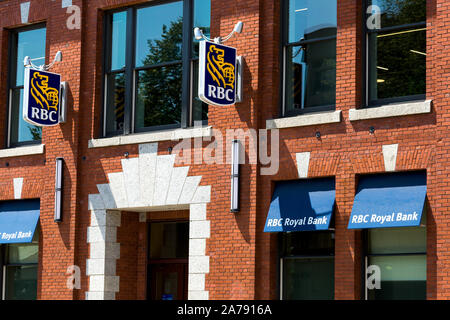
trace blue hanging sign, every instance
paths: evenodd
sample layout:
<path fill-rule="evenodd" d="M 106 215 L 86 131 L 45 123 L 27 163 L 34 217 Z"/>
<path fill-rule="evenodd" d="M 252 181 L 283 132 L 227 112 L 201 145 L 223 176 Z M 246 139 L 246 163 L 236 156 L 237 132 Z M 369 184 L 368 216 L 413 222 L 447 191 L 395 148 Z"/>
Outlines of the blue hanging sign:
<path fill-rule="evenodd" d="M 236 49 L 234 48 L 207 41 L 201 41 L 199 53 L 199 78 L 198 95 L 201 100 L 208 104 L 220 106 L 227 106 L 235 104 L 236 100 Z"/>
<path fill-rule="evenodd" d="M 24 90 L 23 103 L 23 119 L 28 123 L 39 126 L 51 126 L 59 124 L 60 95 L 61 75 L 31 68 L 25 68 Z"/>

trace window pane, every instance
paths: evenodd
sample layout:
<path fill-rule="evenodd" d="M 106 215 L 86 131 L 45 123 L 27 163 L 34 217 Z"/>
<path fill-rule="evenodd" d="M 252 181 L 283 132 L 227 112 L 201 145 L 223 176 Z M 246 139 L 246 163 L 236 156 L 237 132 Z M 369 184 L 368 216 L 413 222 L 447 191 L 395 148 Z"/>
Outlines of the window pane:
<path fill-rule="evenodd" d="M 111 70 L 117 70 L 121 69 L 125 67 L 126 40 L 127 13 L 125 10 L 124 12 L 114 13 L 112 19 L 112 27 L 111 50 Z"/>
<path fill-rule="evenodd" d="M 30 243 L 32 244 L 10 244 L 7 249 L 8 255 L 7 260 L 7 264 L 19 264 L 38 263 L 38 256 L 39 246 L 36 244 Z"/>
<path fill-rule="evenodd" d="M 426 31 L 422 28 L 418 29 L 406 30 L 398 32 L 373 34 L 369 35 L 369 84 L 370 89 L 369 93 L 371 101 L 388 98 L 409 96 L 425 94 L 426 90 Z"/>
<path fill-rule="evenodd" d="M 182 0 L 171 3 L 153 6 L 137 10 L 136 39 L 136 66 L 153 65 L 158 63 L 181 60 L 182 54 L 182 26 L 183 4 Z"/>
<path fill-rule="evenodd" d="M 150 259 L 184 258 L 188 258 L 188 223 L 183 222 L 181 223 L 152 223 L 150 226 Z"/>
<path fill-rule="evenodd" d="M 22 142 L 33 141 L 40 141 L 42 134 L 42 128 L 32 125 L 27 122 L 23 120 L 22 114 L 23 102 L 23 88 L 19 89 L 12 89 L 11 100 L 11 112 L 10 135 L 10 143 L 12 146 Z"/>
<path fill-rule="evenodd" d="M 290 43 L 322 37 L 336 35 L 337 27 L 337 0 L 289 0 L 289 35 L 288 40 Z"/>
<path fill-rule="evenodd" d="M 198 76 L 199 68 L 199 62 L 200 61 L 196 60 L 193 63 L 193 81 L 192 90 L 193 100 L 192 104 L 193 122 L 197 121 L 208 120 L 208 104 L 205 103 L 199 99 L 198 94 L 198 80 L 199 74 Z"/>
<path fill-rule="evenodd" d="M 136 106 L 135 125 L 136 129 L 148 127 L 175 124 L 179 124 L 181 120 L 181 87 L 182 65 L 179 63 L 171 66 L 154 68 L 148 70 L 138 71 L 138 77 Z"/>
<path fill-rule="evenodd" d="M 334 255 L 334 232 L 326 231 L 316 231 L 312 232 L 298 232 L 282 233 L 282 256 L 308 255 Z"/>
<path fill-rule="evenodd" d="M 210 36 L 210 28 L 211 6 L 211 0 L 194 0 L 194 9 L 193 26 L 198 27 L 202 30 L 204 35 L 209 38 Z M 199 40 L 197 40 L 193 36 L 193 56 L 198 58 L 199 46 Z"/>
<path fill-rule="evenodd" d="M 28 56 L 33 60 L 32 62 L 36 65 L 41 65 L 45 64 L 46 33 L 46 28 L 42 28 L 34 30 L 19 32 L 17 36 L 17 47 L 16 72 L 16 86 L 20 86 L 23 85 L 24 77 L 24 67 L 23 62 L 25 57 Z"/>
<path fill-rule="evenodd" d="M 380 8 L 381 20 L 381 28 L 393 26 L 396 26 L 426 21 L 426 0 L 368 0 L 368 6 L 372 5 L 376 5 Z M 371 13 L 376 13 L 373 9 Z"/>
<path fill-rule="evenodd" d="M 116 74 L 111 74 L 107 76 L 107 80 L 106 119 L 106 134 L 124 130 L 123 129 L 124 117 L 125 95 L 125 73 L 118 73 Z"/>
<path fill-rule="evenodd" d="M 406 253 L 421 253 L 426 252 L 426 227 L 403 227 L 401 228 L 382 228 L 370 229 L 368 230 L 369 234 L 368 241 L 369 239 L 369 254 L 383 254 Z"/>
<path fill-rule="evenodd" d="M 387 299 L 391 300 L 396 299 L 426 299 L 426 255 L 415 255 L 411 256 L 385 256 L 369 257 L 369 265 L 376 265 L 380 267 L 381 273 L 381 289 L 376 289 L 368 290 L 369 295 L 369 299 Z"/>
<path fill-rule="evenodd" d="M 6 267 L 6 282 L 5 287 L 6 291 L 5 294 L 6 300 L 35 300 L 37 297 L 37 272 L 38 268 L 37 265 L 25 265 L 23 266 L 10 266 Z"/>
<path fill-rule="evenodd" d="M 334 299 L 334 258 L 310 258 L 306 259 L 283 259 L 283 284 L 283 300 Z"/>
<path fill-rule="evenodd" d="M 286 95 L 286 113 L 288 114 L 308 107 L 319 106 L 335 105 L 336 74 L 336 40 L 328 40 L 312 43 L 304 46 L 288 47 L 286 54 L 286 81 L 285 85 Z"/>

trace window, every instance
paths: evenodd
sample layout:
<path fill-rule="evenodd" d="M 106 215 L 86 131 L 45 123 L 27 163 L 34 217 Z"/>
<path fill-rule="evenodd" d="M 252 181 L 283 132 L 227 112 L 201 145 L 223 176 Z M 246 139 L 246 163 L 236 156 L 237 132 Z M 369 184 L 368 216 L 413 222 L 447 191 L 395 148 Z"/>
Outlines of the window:
<path fill-rule="evenodd" d="M 336 87 L 336 44 L 337 22 L 337 0 L 285 0 L 283 11 L 284 30 L 283 35 L 283 68 L 284 72 L 283 89 L 283 116 L 288 116 L 310 111 L 333 110 L 335 105 Z"/>
<path fill-rule="evenodd" d="M 38 260 L 38 253 L 39 249 L 38 240 L 38 229 L 35 233 L 35 238 L 32 243 L 20 244 L 9 244 L 0 246 L 0 263 L 2 278 L 0 279 L 0 283 L 2 283 L 2 300 L 35 300 L 37 297 Z"/>
<path fill-rule="evenodd" d="M 334 231 L 331 230 L 327 231 L 310 231 L 283 233 L 280 235 L 282 256 L 281 261 L 281 298 L 284 300 L 305 300 L 328 299 L 334 299 Z"/>
<path fill-rule="evenodd" d="M 366 69 L 367 77 L 366 84 L 367 88 L 366 105 L 375 105 L 399 101 L 424 99 L 426 90 L 426 0 L 366 0 L 366 12 L 369 11 L 366 17 L 365 25 L 366 35 L 367 64 Z"/>
<path fill-rule="evenodd" d="M 187 241 L 189 233 L 189 224 L 185 222 L 156 222 L 150 224 L 149 237 L 150 242 L 149 249 L 149 259 L 165 259 L 188 258 L 188 243 Z"/>
<path fill-rule="evenodd" d="M 185 127 L 192 125 L 196 121 L 207 120 L 207 107 L 196 99 L 196 86 L 195 75 L 198 71 L 197 55 L 195 49 L 197 45 L 193 40 L 193 25 L 199 26 L 208 33 L 210 21 L 210 0 L 186 0 L 184 1 L 173 1 L 142 7 L 135 7 L 109 13 L 106 18 L 105 93 L 105 99 L 103 135 L 107 136 L 170 128 Z"/>
<path fill-rule="evenodd" d="M 153 222 L 149 224 L 149 231 L 147 289 L 147 298 L 150 300 L 172 300 L 187 299 L 188 275 L 189 223 L 182 221 L 178 222 Z"/>
<path fill-rule="evenodd" d="M 42 136 L 42 127 L 38 127 L 25 122 L 22 117 L 23 90 L 24 86 L 24 65 L 23 63 L 25 56 L 29 56 L 35 64 L 40 65 L 45 64 L 46 40 L 46 28 L 41 25 L 11 31 L 10 42 L 10 57 L 8 82 L 9 104 L 7 143 L 7 147 L 14 147 L 26 144 L 40 143 Z"/>
<path fill-rule="evenodd" d="M 367 299 L 374 300 L 418 299 L 422 300 L 426 300 L 426 227 L 424 226 L 426 219 L 426 211 L 422 216 L 422 223 L 420 227 L 386 228 L 368 229 L 367 234 L 367 251 L 366 262 L 367 266 L 375 265 L 379 267 L 381 279 L 380 285 L 381 289 L 367 289 Z"/>

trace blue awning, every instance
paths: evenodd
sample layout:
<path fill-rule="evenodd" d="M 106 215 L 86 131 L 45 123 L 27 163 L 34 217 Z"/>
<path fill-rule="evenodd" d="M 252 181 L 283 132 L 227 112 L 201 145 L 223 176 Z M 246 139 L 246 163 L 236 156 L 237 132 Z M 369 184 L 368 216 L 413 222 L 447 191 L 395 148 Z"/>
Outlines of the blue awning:
<path fill-rule="evenodd" d="M 40 212 L 40 204 L 39 200 L 21 200 L 19 201 L 14 201 L 0 202 L 0 244 L 11 243 L 28 243 L 32 241 L 39 218 Z"/>
<path fill-rule="evenodd" d="M 396 173 L 361 177 L 358 186 L 348 227 L 348 229 L 380 228 L 393 227 L 408 227 L 420 225 L 421 218 L 424 207 L 426 195 L 426 172 L 403 172 L 401 173 Z"/>
<path fill-rule="evenodd" d="M 265 225 L 264 232 L 310 231 L 313 230 L 328 230 L 334 207 L 335 199 L 335 182 L 334 178 L 321 178 L 319 179 L 314 179 L 290 181 L 281 182 L 277 183 L 272 199 Z"/>

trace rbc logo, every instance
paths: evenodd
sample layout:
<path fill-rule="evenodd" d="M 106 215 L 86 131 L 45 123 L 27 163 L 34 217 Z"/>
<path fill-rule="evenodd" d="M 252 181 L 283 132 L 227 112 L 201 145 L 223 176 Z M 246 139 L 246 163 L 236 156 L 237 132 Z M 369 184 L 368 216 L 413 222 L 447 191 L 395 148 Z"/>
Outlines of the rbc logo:
<path fill-rule="evenodd" d="M 41 126 L 48 126 L 57 125 L 59 121 L 60 95 L 60 75 L 30 68 L 26 68 L 25 71 L 24 94 L 23 111 L 23 116 L 24 120 L 31 124 Z"/>
<path fill-rule="evenodd" d="M 199 73 L 199 90 L 198 94 L 200 99 L 206 103 L 221 106 L 226 106 L 235 104 L 236 100 L 236 49 L 234 48 L 206 41 L 200 42 Z"/>

